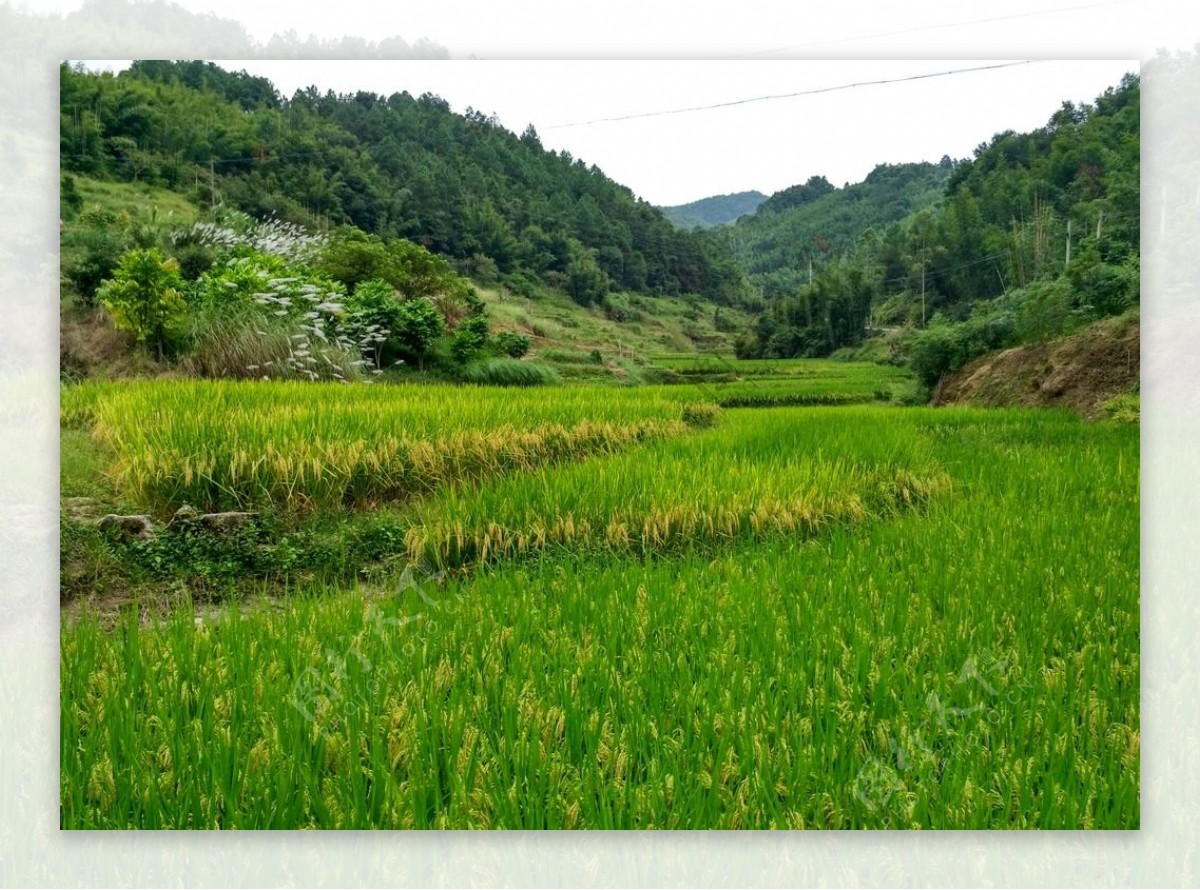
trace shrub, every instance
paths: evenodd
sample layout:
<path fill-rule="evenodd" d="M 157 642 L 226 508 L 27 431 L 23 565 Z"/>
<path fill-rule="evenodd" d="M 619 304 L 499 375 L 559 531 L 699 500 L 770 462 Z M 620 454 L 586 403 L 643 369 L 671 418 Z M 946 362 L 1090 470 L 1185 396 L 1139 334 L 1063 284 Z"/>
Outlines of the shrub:
<path fill-rule="evenodd" d="M 444 332 L 445 326 L 441 313 L 425 298 L 413 298 L 400 303 L 388 343 L 394 343 L 401 356 L 406 360 L 416 362 L 419 367 L 423 367 L 425 360 L 431 355 L 438 340 Z"/>
<path fill-rule="evenodd" d="M 606 316 L 609 320 L 620 323 L 627 322 L 635 319 L 635 312 L 628 302 L 614 294 L 609 294 L 603 301 Z"/>
<path fill-rule="evenodd" d="M 451 341 L 451 353 L 455 361 L 460 364 L 465 364 L 473 360 L 488 346 L 490 334 L 486 316 L 479 314 L 468 318 L 457 327 Z"/>
<path fill-rule="evenodd" d="M 439 298 L 469 299 L 471 289 L 470 282 L 458 275 L 447 260 L 414 243 L 401 239 L 383 239 L 350 226 L 344 226 L 334 231 L 322 246 L 315 265 L 320 271 L 354 290 L 360 283 L 374 279 L 382 279 L 391 285 L 406 298 L 422 297 L 436 304 Z"/>
<path fill-rule="evenodd" d="M 501 353 L 515 359 L 521 358 L 528 353 L 532 341 L 528 336 L 510 331 L 501 331 L 494 339 L 494 344 Z"/>
<path fill-rule="evenodd" d="M 256 377 L 345 380 L 360 376 L 366 363 L 361 354 L 378 344 L 364 334 L 346 308 L 348 299 L 341 284 L 291 265 L 278 254 L 262 253 L 243 244 L 231 248 L 235 256 L 203 273 L 191 287 L 193 311 L 189 320 L 191 353 L 184 364 L 193 373 L 209 377 Z"/>
<path fill-rule="evenodd" d="M 110 312 L 117 327 L 131 332 L 138 342 L 157 352 L 159 358 L 163 359 L 166 348 L 177 334 L 184 307 L 184 301 L 181 292 L 183 285 L 177 262 L 164 256 L 157 248 L 127 251 L 121 259 L 113 279 L 105 281 L 97 293 L 97 299 Z"/>
<path fill-rule="evenodd" d="M 1017 305 L 1017 329 L 1021 340 L 1027 342 L 1041 341 L 1068 333 L 1077 322 L 1077 316 L 1074 312 L 1074 295 L 1069 282 L 1065 279 L 1033 282 L 1022 290 L 1013 292 L 1012 296 Z"/>
<path fill-rule="evenodd" d="M 217 258 L 216 252 L 212 247 L 202 244 L 185 244 L 178 247 L 174 250 L 175 258 L 179 264 L 182 277 L 189 281 L 195 281 L 212 268 Z"/>
<path fill-rule="evenodd" d="M 536 299 L 539 295 L 539 282 L 535 276 L 523 270 L 517 270 L 501 278 L 502 282 L 516 295 L 529 299 Z"/>
<path fill-rule="evenodd" d="M 1094 246 L 1090 251 L 1082 251 L 1080 256 L 1072 261 L 1067 276 L 1076 292 L 1080 313 L 1088 317 L 1102 317 L 1119 314 L 1137 304 L 1139 299 L 1139 265 L 1137 256 L 1120 265 L 1100 261 Z"/>
<path fill-rule="evenodd" d="M 83 199 L 78 191 L 75 178 L 69 175 L 62 175 L 60 179 L 60 214 L 67 219 L 74 219 L 83 208 Z"/>
<path fill-rule="evenodd" d="M 104 280 L 111 278 L 129 244 L 126 238 L 105 230 L 88 229 L 72 237 L 72 241 L 83 249 L 82 256 L 65 268 L 65 276 L 75 289 L 81 305 L 90 308 L 96 304 L 96 292 Z"/>
<path fill-rule="evenodd" d="M 610 285 L 608 277 L 597 263 L 595 250 L 586 247 L 572 238 L 569 245 L 569 257 L 566 271 L 567 281 L 567 289 L 573 299 L 581 305 L 587 306 L 602 301 L 608 293 Z"/>
<path fill-rule="evenodd" d="M 504 357 L 499 357 L 469 364 L 461 371 L 461 378 L 464 382 L 480 385 L 503 386 L 536 386 L 553 385 L 561 382 L 561 377 L 554 369 L 543 364 Z"/>
<path fill-rule="evenodd" d="M 404 311 L 393 287 L 382 279 L 372 279 L 360 283 L 345 304 L 347 316 L 345 327 L 366 356 L 377 369 L 395 363 L 399 356 L 400 346 L 393 331 L 399 331 L 404 324 Z"/>
<path fill-rule="evenodd" d="M 1135 391 L 1118 395 L 1105 401 L 1102 406 L 1103 418 L 1116 423 L 1130 423 L 1135 424 L 1140 422 L 1140 393 Z"/>
<path fill-rule="evenodd" d="M 937 315 L 929 327 L 911 336 L 905 345 L 910 367 L 924 386 L 933 388 L 945 373 L 956 371 L 968 362 L 982 354 L 1009 345 L 1014 337 L 1015 325 L 1011 316 L 1006 311 L 978 313 L 955 325 Z"/>

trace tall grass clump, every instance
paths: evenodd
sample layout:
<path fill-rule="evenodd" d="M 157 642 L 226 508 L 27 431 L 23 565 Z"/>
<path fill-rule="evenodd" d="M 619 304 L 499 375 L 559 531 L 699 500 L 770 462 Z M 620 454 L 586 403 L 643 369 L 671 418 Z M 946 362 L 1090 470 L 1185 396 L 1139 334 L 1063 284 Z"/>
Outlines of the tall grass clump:
<path fill-rule="evenodd" d="M 336 379 L 348 382 L 361 380 L 366 376 L 360 350 L 300 329 L 293 323 L 247 307 L 230 306 L 198 313 L 191 320 L 190 349 L 180 363 L 182 370 L 189 375 L 213 379 L 310 379 L 310 373 L 328 379 Z"/>

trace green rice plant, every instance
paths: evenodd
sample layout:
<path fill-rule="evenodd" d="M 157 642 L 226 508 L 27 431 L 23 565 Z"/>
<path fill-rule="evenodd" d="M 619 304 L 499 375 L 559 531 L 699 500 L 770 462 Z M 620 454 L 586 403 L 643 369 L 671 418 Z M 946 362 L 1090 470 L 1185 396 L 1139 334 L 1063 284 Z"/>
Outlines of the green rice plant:
<path fill-rule="evenodd" d="M 902 368 L 870 362 L 850 362 L 822 359 L 739 359 L 729 356 L 694 353 L 690 354 L 669 354 L 652 357 L 651 361 L 658 367 L 669 369 L 685 377 L 718 376 L 731 373 L 742 379 L 753 377 L 812 377 L 860 381 L 869 380 L 877 383 L 910 379 L 912 374 Z"/>
<path fill-rule="evenodd" d="M 89 427 L 94 423 L 96 406 L 105 393 L 112 391 L 112 383 L 101 386 L 94 383 L 75 383 L 60 385 L 60 422 L 63 428 L 80 428 Z"/>
<path fill-rule="evenodd" d="M 607 549 L 545 549 L 536 559 L 496 563 L 486 572 L 441 579 L 418 571 L 389 586 L 346 590 L 301 587 L 284 601 L 218 611 L 183 608 L 162 619 L 141 619 L 134 608 L 113 627 L 88 614 L 62 624 L 60 652 L 60 826 L 66 828 L 834 829 L 1137 829 L 1140 825 L 1138 434 L 1136 426 L 1085 423 L 1067 413 L 1010 410 L 850 408 L 733 413 L 719 429 L 677 441 L 730 456 L 797 476 L 801 456 L 826 470 L 816 488 L 843 498 L 870 468 L 938 466 L 955 481 L 951 491 L 880 521 L 834 523 L 814 538 L 774 535 L 630 558 Z M 721 485 L 703 461 L 690 476 L 673 466 L 677 489 Z M 630 489 L 600 483 L 592 499 L 613 508 Z M 772 432 L 760 434 L 738 417 L 767 419 Z M 767 456 L 785 444 L 794 459 Z"/>
<path fill-rule="evenodd" d="M 718 406 L 702 402 L 683 405 L 682 419 L 687 425 L 699 428 L 706 428 L 714 426 L 719 422 L 721 412 Z"/>
<path fill-rule="evenodd" d="M 876 401 L 890 401 L 892 390 L 906 385 L 912 380 L 911 375 L 902 369 L 873 364 L 802 359 L 777 361 L 763 360 L 731 360 L 694 356 L 689 359 L 682 357 L 659 358 L 655 361 L 659 368 L 665 368 L 674 385 L 667 388 L 667 394 L 687 401 L 696 398 L 696 392 L 726 408 L 744 408 L 860 404 Z"/>
<path fill-rule="evenodd" d="M 128 499 L 164 514 L 186 503 L 203 510 L 273 506 L 293 510 L 374 505 L 432 491 L 446 485 L 596 453 L 607 453 L 641 441 L 683 433 L 680 404 L 646 392 L 606 392 L 602 400 L 583 390 L 557 392 L 553 398 L 496 388 L 437 385 L 359 386 L 281 382 L 199 381 L 144 382 L 98 387 L 86 395 L 72 395 L 64 409 L 70 417 L 93 417 L 95 435 L 117 455 L 113 474 Z"/>
<path fill-rule="evenodd" d="M 445 567 L 542 551 L 548 548 L 593 549 L 650 554 L 724 542 L 782 536 L 808 539 L 837 522 L 858 522 L 920 505 L 949 488 L 949 478 L 901 437 L 861 442 L 854 440 L 854 414 L 815 416 L 810 424 L 798 424 L 792 411 L 737 416 L 704 435 L 660 442 L 633 451 L 583 463 L 543 469 L 475 489 L 452 489 L 412 506 L 414 521 L 406 539 L 408 559 Z"/>
<path fill-rule="evenodd" d="M 461 373 L 462 381 L 476 385 L 509 386 L 548 386 L 561 382 L 561 377 L 552 367 L 535 362 L 502 357 L 496 357 L 473 363 L 466 366 Z"/>
<path fill-rule="evenodd" d="M 803 392 L 757 391 L 752 390 L 726 394 L 722 392 L 719 397 L 721 407 L 730 408 L 747 407 L 752 408 L 789 406 L 838 405 L 861 404 L 879 399 L 878 393 L 825 393 Z"/>

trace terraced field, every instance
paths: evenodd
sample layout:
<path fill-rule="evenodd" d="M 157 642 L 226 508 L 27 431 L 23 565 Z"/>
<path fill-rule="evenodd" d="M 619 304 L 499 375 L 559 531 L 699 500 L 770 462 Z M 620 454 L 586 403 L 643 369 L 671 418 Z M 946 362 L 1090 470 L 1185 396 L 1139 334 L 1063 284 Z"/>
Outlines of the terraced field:
<path fill-rule="evenodd" d="M 186 575 L 139 585 L 117 614 L 82 606 L 63 619 L 61 648 L 62 827 L 411 828 L 1136 828 L 1139 824 L 1138 428 L 1045 411 L 902 408 L 887 404 L 716 409 L 713 388 L 682 383 L 632 389 L 579 386 L 520 392 L 471 388 L 145 382 L 64 391 L 65 450 L 91 442 L 88 462 L 64 459 L 64 467 L 103 465 L 114 494 L 164 520 L 182 502 L 205 508 L 253 505 L 296 541 L 313 522 L 387 522 L 389 557 L 369 574 L 322 580 L 287 571 L 248 596 L 244 585 L 198 591 Z M 903 385 L 895 374 L 832 363 L 792 363 L 783 371 L 748 366 L 726 385 L 815 396 Z M 146 544 L 107 542 L 106 559 L 132 559 Z M 172 605 L 150 607 L 168 589 Z"/>

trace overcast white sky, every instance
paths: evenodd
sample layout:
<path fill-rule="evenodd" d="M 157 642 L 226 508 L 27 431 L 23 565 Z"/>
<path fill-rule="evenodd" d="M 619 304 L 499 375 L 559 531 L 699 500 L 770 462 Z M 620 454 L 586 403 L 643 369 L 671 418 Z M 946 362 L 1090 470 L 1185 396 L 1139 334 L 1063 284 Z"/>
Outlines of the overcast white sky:
<path fill-rule="evenodd" d="M 240 22 L 260 42 L 287 31 L 333 39 L 343 36 L 427 38 L 447 47 L 455 62 L 237 62 L 230 65 L 270 77 L 285 95 L 310 84 L 338 91 L 437 93 L 460 112 L 469 107 L 495 115 L 517 133 L 533 122 L 547 147 L 569 151 L 656 204 L 679 204 L 709 195 L 756 189 L 767 194 L 819 174 L 838 184 L 860 180 L 877 164 L 964 157 L 999 130 L 1040 127 L 1064 100 L 1089 101 L 1160 48 L 1188 49 L 1200 42 L 1200 5 L 1161 0 L 922 0 L 905 3 L 853 0 L 835 3 L 705 0 L 612 0 L 563 4 L 560 0 L 442 0 L 423 4 L 378 0 L 339 0 L 333 3 L 285 4 L 275 0 L 172 0 L 183 7 Z M 1060 61 L 622 122 L 558 128 L 554 125 L 975 66 L 980 60 L 1033 59 Z M 84 0 L 36 0 L 45 11 L 70 12 Z"/>
<path fill-rule="evenodd" d="M 706 0 L 613 0 L 567 3 L 556 0 L 439 0 L 427 3 L 363 0 L 302 4 L 270 0 L 172 0 L 183 7 L 240 22 L 260 42 L 290 29 L 301 36 L 430 39 L 445 46 L 457 61 L 473 56 L 487 61 L 440 63 L 400 62 L 248 62 L 235 65 L 271 78 L 285 95 L 310 84 L 339 91 L 435 92 L 460 112 L 469 107 L 495 114 L 514 132 L 533 122 L 547 147 L 568 150 L 656 204 L 682 203 L 709 195 L 754 189 L 769 193 L 821 173 L 837 184 L 860 180 L 876 164 L 969 156 L 974 147 L 1004 129 L 1026 130 L 1042 125 L 1064 100 L 1089 101 L 1160 48 L 1190 49 L 1200 42 L 1200 4 L 1160 0 L 911 0 L 842 0 L 836 3 Z M 555 129 L 555 125 L 612 116 L 692 106 L 977 65 L 978 60 L 1021 59 L 1128 60 L 1055 62 L 638 120 Z M 68 13 L 84 0 L 34 0 L 39 9 Z"/>
<path fill-rule="evenodd" d="M 457 112 L 470 108 L 493 114 L 515 133 L 534 123 L 546 147 L 570 152 L 657 205 L 679 204 L 710 195 L 757 189 L 768 194 L 820 174 L 838 185 L 861 180 L 877 164 L 968 157 L 976 146 L 1005 128 L 1022 131 L 1041 126 L 1064 100 L 1088 101 L 1138 67 L 1137 61 L 1044 61 L 1027 65 L 756 102 L 729 107 L 580 126 L 561 126 L 615 116 L 663 111 L 998 63 L 967 60 L 905 61 L 492 61 L 250 61 L 219 61 L 222 66 L 269 77 L 286 97 L 311 83 L 322 90 L 433 93 L 444 97 Z"/>

